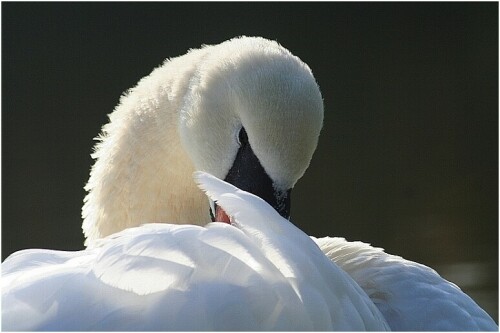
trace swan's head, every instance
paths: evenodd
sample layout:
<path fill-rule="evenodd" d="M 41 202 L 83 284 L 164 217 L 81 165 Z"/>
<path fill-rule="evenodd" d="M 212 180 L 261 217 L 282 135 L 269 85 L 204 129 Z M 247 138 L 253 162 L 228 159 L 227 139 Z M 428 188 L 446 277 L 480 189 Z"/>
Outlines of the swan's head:
<path fill-rule="evenodd" d="M 202 64 L 189 82 L 189 90 L 183 102 L 180 116 L 179 129 L 182 143 L 197 170 L 208 172 L 264 199 L 285 217 L 289 218 L 291 189 L 307 169 L 317 144 L 323 120 L 323 102 L 319 88 L 308 66 L 277 43 L 260 38 L 238 38 L 212 47 L 202 60 Z M 224 213 L 216 218 L 227 218 Z"/>
<path fill-rule="evenodd" d="M 323 120 L 323 101 L 317 84 L 308 66 L 277 43 L 261 38 L 242 37 L 192 51 L 185 55 L 168 60 L 126 93 L 110 117 L 110 122 L 104 126 L 93 156 L 96 160 L 85 188 L 88 192 L 82 209 L 83 225 L 87 246 L 94 240 L 130 227 L 152 222 L 205 224 L 209 221 L 208 200 L 192 180 L 192 173 L 196 170 L 205 171 L 265 200 L 285 217 L 289 218 L 291 189 L 306 170 L 316 147 Z M 218 221 L 228 222 L 229 218 L 220 208 L 212 206 L 212 213 Z"/>

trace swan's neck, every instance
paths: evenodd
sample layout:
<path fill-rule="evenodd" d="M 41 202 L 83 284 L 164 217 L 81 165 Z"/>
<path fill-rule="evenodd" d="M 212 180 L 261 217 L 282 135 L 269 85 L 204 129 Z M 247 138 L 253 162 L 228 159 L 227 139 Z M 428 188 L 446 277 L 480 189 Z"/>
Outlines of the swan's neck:
<path fill-rule="evenodd" d="M 87 246 L 94 240 L 128 228 L 151 222 L 160 222 L 182 224 L 204 224 L 210 221 L 208 200 L 195 184 L 192 177 L 194 166 L 181 145 L 177 127 L 179 105 L 188 85 L 188 81 L 168 82 L 165 78 L 180 76 L 169 73 L 174 70 L 189 72 L 195 69 L 187 65 L 195 61 L 184 61 L 175 66 L 158 67 L 151 75 L 145 78 L 126 96 L 122 98 L 118 107 L 110 116 L 110 123 L 104 126 L 101 141 L 97 146 L 93 156 L 96 160 L 86 187 L 88 193 L 82 210 L 83 226 Z M 192 52 L 190 56 L 196 56 L 196 52 Z"/>

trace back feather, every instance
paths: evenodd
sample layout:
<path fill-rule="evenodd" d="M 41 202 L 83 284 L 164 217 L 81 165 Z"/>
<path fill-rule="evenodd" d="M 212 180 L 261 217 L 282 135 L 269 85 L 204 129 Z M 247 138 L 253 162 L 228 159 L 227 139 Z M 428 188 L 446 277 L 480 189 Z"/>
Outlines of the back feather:
<path fill-rule="evenodd" d="M 361 242 L 348 242 L 343 238 L 312 238 L 330 259 L 348 273 L 363 289 L 377 306 L 389 324 L 392 330 L 403 331 L 413 330 L 422 331 L 470 331 L 474 330 L 487 331 L 498 331 L 498 327 L 492 318 L 454 284 L 440 277 L 438 273 L 427 266 L 385 253 L 382 248 L 376 248 Z"/>
<path fill-rule="evenodd" d="M 212 176 L 199 173 L 196 178 L 209 193 L 235 219 L 235 226 L 222 223 L 211 223 L 205 227 L 189 225 L 148 224 L 140 227 L 130 228 L 96 242 L 94 247 L 76 252 L 33 250 L 19 252 L 6 259 L 2 266 L 2 325 L 4 330 L 143 330 L 246 330 L 384 330 L 388 328 L 381 314 L 360 288 L 341 270 L 328 260 L 310 238 L 276 213 L 263 201 Z"/>

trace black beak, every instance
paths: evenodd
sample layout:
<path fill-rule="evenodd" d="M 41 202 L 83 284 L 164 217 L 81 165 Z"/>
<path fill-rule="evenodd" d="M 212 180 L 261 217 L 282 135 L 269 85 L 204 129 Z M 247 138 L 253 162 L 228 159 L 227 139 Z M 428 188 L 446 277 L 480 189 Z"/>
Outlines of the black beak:
<path fill-rule="evenodd" d="M 263 199 L 270 205 L 282 216 L 288 220 L 290 217 L 290 205 L 291 189 L 284 191 L 277 191 L 274 187 L 273 182 L 262 166 L 259 160 L 254 153 L 248 141 L 248 138 L 244 128 L 242 128 L 239 135 L 240 147 L 232 166 L 224 180 L 229 183 L 243 190 L 251 193 Z"/>

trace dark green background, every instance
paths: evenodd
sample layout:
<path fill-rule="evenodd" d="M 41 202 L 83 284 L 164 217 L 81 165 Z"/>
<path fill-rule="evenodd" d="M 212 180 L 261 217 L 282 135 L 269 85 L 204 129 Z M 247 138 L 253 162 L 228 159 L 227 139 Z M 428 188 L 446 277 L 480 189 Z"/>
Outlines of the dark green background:
<path fill-rule="evenodd" d="M 120 95 L 168 57 L 184 54 L 190 48 L 220 42 L 238 35 L 258 35 L 277 40 L 311 67 L 320 85 L 325 103 L 325 122 L 318 149 L 308 171 L 293 193 L 292 220 L 308 233 L 317 236 L 330 235 L 365 241 L 412 260 L 435 266 L 463 263 L 485 263 L 489 268 L 480 288 L 485 288 L 490 312 L 497 320 L 498 260 L 498 4 L 490 3 L 210 3 L 2 3 L 2 258 L 19 249 L 35 247 L 74 250 L 83 248 L 80 213 L 95 137 L 118 101 Z"/>

